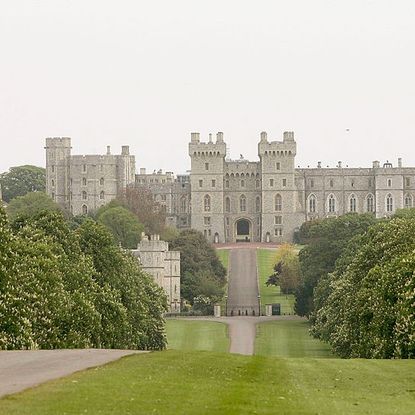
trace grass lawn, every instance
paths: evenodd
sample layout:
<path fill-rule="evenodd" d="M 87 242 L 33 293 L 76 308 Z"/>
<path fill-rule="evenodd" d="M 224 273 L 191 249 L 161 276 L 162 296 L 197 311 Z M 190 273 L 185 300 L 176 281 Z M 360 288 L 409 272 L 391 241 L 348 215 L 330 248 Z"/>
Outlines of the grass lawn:
<path fill-rule="evenodd" d="M 294 314 L 294 295 L 289 295 L 281 294 L 279 287 L 271 286 L 267 287 L 265 284 L 268 278 L 273 272 L 274 260 L 276 251 L 268 249 L 257 249 L 257 257 L 259 285 L 261 298 L 262 312 L 263 314 L 265 311 L 265 304 L 270 304 L 279 303 L 281 306 L 281 314 L 286 315 Z"/>
<path fill-rule="evenodd" d="M 227 352 L 229 349 L 229 340 L 227 336 L 227 325 L 222 323 L 202 321 L 196 321 L 180 319 L 167 319 L 166 325 L 168 344 L 168 349 L 188 350 L 201 350 L 221 352 Z"/>
<path fill-rule="evenodd" d="M 308 321 L 300 320 L 281 320 L 277 321 L 271 321 L 257 325 L 257 337 L 255 343 L 255 354 L 259 355 L 281 357 L 332 357 L 329 346 L 322 342 L 310 336 L 308 332 L 309 326 Z"/>
<path fill-rule="evenodd" d="M 206 414 L 235 415 L 255 414 L 262 415 L 288 414 L 297 415 L 318 414 L 322 415 L 345 414 L 412 414 L 415 406 L 415 361 L 342 360 L 338 359 L 283 359 L 258 356 L 251 357 L 211 352 L 185 352 L 171 350 L 127 357 L 110 364 L 75 374 L 66 378 L 50 382 L 33 389 L 0 400 L 0 415 L 10 415 L 117 414 L 202 415 Z"/>
<path fill-rule="evenodd" d="M 224 267 L 228 270 L 229 260 L 229 249 L 217 249 L 216 252 L 218 256 Z"/>

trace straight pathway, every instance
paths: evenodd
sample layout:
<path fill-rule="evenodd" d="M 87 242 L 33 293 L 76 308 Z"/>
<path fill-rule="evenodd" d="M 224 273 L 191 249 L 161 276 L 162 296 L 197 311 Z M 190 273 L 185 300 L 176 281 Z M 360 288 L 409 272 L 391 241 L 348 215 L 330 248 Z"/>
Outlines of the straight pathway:
<path fill-rule="evenodd" d="M 69 375 L 77 371 L 101 365 L 118 359 L 124 356 L 139 353 L 146 353 L 141 351 L 131 350 L 86 349 L 71 349 L 69 350 L 31 350 L 9 351 L 0 351 L 0 397 L 6 395 L 22 391 L 27 388 L 33 387 L 41 383 L 58 378 Z"/>
<path fill-rule="evenodd" d="M 242 248 L 240 249 L 234 249 L 230 250 L 230 262 L 228 288 L 227 315 L 239 316 L 240 315 L 259 315 L 259 301 L 258 297 L 259 293 L 258 288 L 256 248 Z"/>

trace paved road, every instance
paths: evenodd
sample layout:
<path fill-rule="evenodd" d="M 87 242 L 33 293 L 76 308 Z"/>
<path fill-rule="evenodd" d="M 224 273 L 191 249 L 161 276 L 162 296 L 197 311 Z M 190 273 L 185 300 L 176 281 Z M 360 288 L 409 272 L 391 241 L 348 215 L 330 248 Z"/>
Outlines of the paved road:
<path fill-rule="evenodd" d="M 104 364 L 130 354 L 139 353 L 143 352 L 131 350 L 82 349 L 72 349 L 70 350 L 51 350 L 21 351 L 0 351 L 0 396 L 14 393 L 50 380 L 66 376 L 77 371 Z"/>
<path fill-rule="evenodd" d="M 227 314 L 236 316 L 241 315 L 246 315 L 247 312 L 251 317 L 255 312 L 255 316 L 259 314 L 258 294 L 257 270 L 256 249 L 232 249 L 230 252 L 230 264 L 228 288 Z"/>

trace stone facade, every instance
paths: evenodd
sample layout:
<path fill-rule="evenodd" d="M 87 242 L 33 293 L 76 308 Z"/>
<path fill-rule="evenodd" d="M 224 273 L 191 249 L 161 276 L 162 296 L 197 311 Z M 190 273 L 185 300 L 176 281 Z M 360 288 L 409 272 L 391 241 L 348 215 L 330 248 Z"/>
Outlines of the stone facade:
<path fill-rule="evenodd" d="M 201 142 L 199 133 L 192 133 L 189 148 L 191 167 L 190 173 L 176 176 L 169 172 L 155 171 L 149 174 L 143 168 L 134 178 L 134 158 L 128 154 L 128 147 L 124 147 L 121 156 L 70 156 L 70 139 L 47 139 L 47 192 L 64 207 L 72 206 L 73 214 L 82 213 L 84 204 L 92 210 L 112 199 L 123 186 L 133 183 L 137 186 L 146 186 L 151 190 L 155 199 L 166 211 L 168 224 L 180 229 L 192 227 L 202 232 L 209 241 L 216 243 L 243 241 L 272 242 L 276 243 L 292 241 L 295 231 L 306 221 L 353 212 L 363 213 L 370 212 L 379 217 L 391 216 L 397 209 L 414 206 L 415 190 L 415 168 L 403 167 L 400 158 L 396 168 L 389 162 L 382 164 L 375 160 L 371 168 L 347 168 L 340 163 L 334 168 L 323 168 L 320 163 L 314 168 L 295 168 L 295 159 L 297 148 L 293 132 L 284 132 L 282 141 L 268 141 L 267 133 L 261 132 L 258 147 L 259 161 L 235 160 L 228 159 L 223 133 L 218 132 L 214 142 L 211 133 L 207 142 Z M 87 205 L 82 198 L 84 177 L 87 181 Z M 100 199 L 100 191 L 104 191 L 104 199 Z M 99 186 L 102 178 L 106 187 Z M 87 171 L 82 171 L 85 164 Z"/>
<path fill-rule="evenodd" d="M 106 155 L 71 155 L 71 138 L 46 138 L 46 191 L 61 207 L 75 215 L 84 214 L 95 210 L 104 205 L 116 197 L 118 193 L 128 185 L 134 183 L 135 177 L 135 157 L 129 154 L 129 146 L 122 146 L 121 155 L 112 155 L 108 145 Z"/>
<path fill-rule="evenodd" d="M 180 252 L 176 251 L 169 251 L 169 246 L 167 242 L 160 240 L 159 235 L 151 235 L 149 239 L 144 233 L 140 242 L 136 250 L 132 250 L 133 255 L 139 258 L 144 271 L 152 276 L 157 284 L 164 289 L 167 296 L 169 309 L 170 312 L 180 312 Z"/>

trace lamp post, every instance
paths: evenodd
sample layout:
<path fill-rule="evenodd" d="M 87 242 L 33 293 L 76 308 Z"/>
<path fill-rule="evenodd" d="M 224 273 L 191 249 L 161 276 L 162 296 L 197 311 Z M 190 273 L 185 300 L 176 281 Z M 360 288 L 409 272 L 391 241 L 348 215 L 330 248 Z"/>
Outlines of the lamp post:
<path fill-rule="evenodd" d="M 262 296 L 258 295 L 258 316 L 261 316 L 261 303 L 260 301 L 261 297 Z"/>
<path fill-rule="evenodd" d="M 228 295 L 225 295 L 225 316 L 229 315 L 228 314 Z"/>

